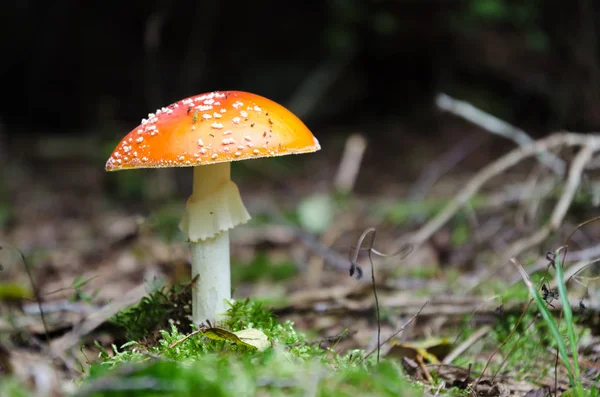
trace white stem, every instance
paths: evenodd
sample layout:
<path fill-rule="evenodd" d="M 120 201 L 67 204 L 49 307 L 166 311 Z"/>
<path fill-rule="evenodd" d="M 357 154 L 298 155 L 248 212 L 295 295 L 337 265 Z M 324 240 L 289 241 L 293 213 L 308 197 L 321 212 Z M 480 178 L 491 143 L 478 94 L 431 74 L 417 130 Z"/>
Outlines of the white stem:
<path fill-rule="evenodd" d="M 185 214 L 180 225 L 181 229 L 187 234 L 191 243 L 192 255 L 192 279 L 198 276 L 192 292 L 193 321 L 197 325 L 208 320 L 212 321 L 219 320 L 225 313 L 228 307 L 226 301 L 231 299 L 229 235 L 228 230 L 250 219 L 241 199 L 238 188 L 230 179 L 230 162 L 194 167 L 193 193 L 188 200 Z"/>
<path fill-rule="evenodd" d="M 212 321 L 219 320 L 228 309 L 226 301 L 231 299 L 230 266 L 229 231 L 223 231 L 214 238 L 191 243 L 192 273 L 192 278 L 199 276 L 193 288 L 192 300 L 193 322 L 197 325 L 208 320 Z"/>

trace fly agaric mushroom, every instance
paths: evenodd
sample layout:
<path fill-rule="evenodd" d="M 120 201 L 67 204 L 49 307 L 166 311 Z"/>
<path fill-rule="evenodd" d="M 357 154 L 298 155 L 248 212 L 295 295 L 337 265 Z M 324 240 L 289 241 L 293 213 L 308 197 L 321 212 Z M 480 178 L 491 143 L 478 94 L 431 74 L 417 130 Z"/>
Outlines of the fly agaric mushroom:
<path fill-rule="evenodd" d="M 106 171 L 113 171 L 140 168 L 193 167 L 193 191 L 187 202 L 185 213 L 179 227 L 188 235 L 191 244 L 192 278 L 199 276 L 192 293 L 193 320 L 196 325 L 208 319 L 213 321 L 226 312 L 226 300 L 231 299 L 230 273 L 229 230 L 248 221 L 250 217 L 241 199 L 237 185 L 230 178 L 230 161 L 313 152 L 320 150 L 319 143 L 306 126 L 292 113 L 282 106 L 268 99 L 251 93 L 235 91 L 222 91 L 203 94 L 187 98 L 151 113 L 119 143 L 106 163 Z"/>

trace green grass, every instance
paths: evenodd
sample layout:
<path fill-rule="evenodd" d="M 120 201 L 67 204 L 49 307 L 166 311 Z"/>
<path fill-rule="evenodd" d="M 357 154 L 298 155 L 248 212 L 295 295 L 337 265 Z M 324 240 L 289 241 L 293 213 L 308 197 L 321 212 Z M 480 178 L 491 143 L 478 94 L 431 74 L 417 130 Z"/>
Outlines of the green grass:
<path fill-rule="evenodd" d="M 543 271 L 526 278 L 526 284 L 518 283 L 507 287 L 505 283 L 497 280 L 490 280 L 478 288 L 479 293 L 487 295 L 500 295 L 504 306 L 524 305 L 533 297 L 534 303 L 524 315 L 520 322 L 521 312 L 507 313 L 496 316 L 491 333 L 477 348 L 490 353 L 506 341 L 496 357 L 506 358 L 506 362 L 499 359 L 491 362 L 486 371 L 487 375 L 502 370 L 517 379 L 536 381 L 551 373 L 554 368 L 554 359 L 540 361 L 539 357 L 548 357 L 548 348 L 554 347 L 559 350 L 561 361 L 567 370 L 572 388 L 572 394 L 578 396 L 586 395 L 581 385 L 580 374 L 577 357 L 577 351 L 579 331 L 567 300 L 567 292 L 563 276 L 563 266 L 557 251 L 556 274 L 559 297 L 563 306 L 562 318 L 557 317 L 557 313 L 551 313 L 548 306 L 550 302 L 545 301 L 540 294 L 540 286 L 548 281 L 541 280 Z M 456 364 L 465 367 L 472 363 L 475 371 L 483 370 L 486 360 L 473 362 L 471 354 L 457 359 Z M 468 337 L 468 326 L 463 326 L 462 340 Z M 516 331 L 509 340 L 508 337 L 516 327 Z M 464 320 L 470 322 L 470 316 Z"/>
<path fill-rule="evenodd" d="M 571 392 L 575 397 L 581 397 L 585 396 L 580 374 L 578 355 L 578 340 L 575 330 L 575 326 L 564 278 L 563 267 L 561 256 L 562 248 L 555 251 L 555 258 L 554 265 L 556 273 L 556 279 L 559 296 L 562 306 L 562 312 L 563 316 L 560 322 L 555 319 L 548 308 L 547 303 L 543 298 L 540 293 L 537 286 L 533 283 L 523 268 L 518 264 L 518 268 L 527 287 L 547 327 L 559 354 L 562 363 L 567 371 L 572 389 Z M 561 332 L 560 325 L 561 321 L 566 331 L 568 341 L 566 341 Z M 572 359 L 570 359 L 568 345 L 571 351 Z"/>
<path fill-rule="evenodd" d="M 191 315 L 191 306 L 190 308 L 191 296 L 189 286 L 175 286 L 168 288 L 163 286 L 141 299 L 138 304 L 120 312 L 110 320 L 115 325 L 124 329 L 127 340 L 133 340 L 137 341 L 144 340 L 149 338 L 154 339 L 154 333 L 159 330 L 167 328 L 169 323 L 188 324 L 187 316 Z M 187 326 L 182 329 L 189 332 L 191 327 Z"/>

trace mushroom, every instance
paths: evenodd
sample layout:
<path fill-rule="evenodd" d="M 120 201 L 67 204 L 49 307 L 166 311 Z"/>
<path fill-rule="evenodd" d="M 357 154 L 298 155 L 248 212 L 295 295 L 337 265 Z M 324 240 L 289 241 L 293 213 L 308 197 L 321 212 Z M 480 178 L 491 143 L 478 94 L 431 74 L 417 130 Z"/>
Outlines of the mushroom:
<path fill-rule="evenodd" d="M 193 323 L 199 324 L 207 319 L 213 321 L 220 318 L 226 311 L 226 301 L 231 299 L 229 239 L 229 230 L 248 221 L 250 217 L 241 199 L 237 185 L 230 178 L 230 162 L 241 160 L 313 152 L 320 150 L 319 142 L 301 120 L 284 107 L 268 99 L 251 93 L 236 91 L 217 91 L 187 98 L 152 112 L 119 143 L 106 163 L 106 171 L 113 171 L 140 168 L 193 167 L 193 186 L 180 227 L 187 235 L 191 244 L 192 279 L 198 276 L 192 293 Z"/>

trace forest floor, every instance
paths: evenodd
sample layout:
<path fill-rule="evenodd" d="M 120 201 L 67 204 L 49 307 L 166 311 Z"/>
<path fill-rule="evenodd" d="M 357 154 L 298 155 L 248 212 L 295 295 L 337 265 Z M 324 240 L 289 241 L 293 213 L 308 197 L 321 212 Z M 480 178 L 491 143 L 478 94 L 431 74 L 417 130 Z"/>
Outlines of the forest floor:
<path fill-rule="evenodd" d="M 189 324 L 189 250 L 178 224 L 192 180 L 189 170 L 154 170 L 105 173 L 102 165 L 113 142 L 47 136 L 32 150 L 33 137 L 6 140 L 0 162 L 0 395 L 249 395 L 347 396 L 354 395 L 514 395 L 543 396 L 567 391 L 597 396 L 600 370 L 600 294 L 597 265 L 600 222 L 577 226 L 597 215 L 597 191 L 592 168 L 586 169 L 559 227 L 529 242 L 552 218 L 567 183 L 530 158 L 477 188 L 446 221 L 427 232 L 427 221 L 441 215 L 481 169 L 514 147 L 510 142 L 452 120 L 433 145 L 412 132 L 390 129 L 378 139 L 367 137 L 366 155 L 349 161 L 360 164 L 356 183 L 345 184 L 340 167 L 347 135 L 329 134 L 318 154 L 234 164 L 233 173 L 253 220 L 231 232 L 233 305 L 224 323 L 208 324 L 183 341 L 193 330 Z M 352 254 L 362 233 L 372 227 L 377 231 L 366 238 L 356 258 L 363 272 L 363 278 L 349 277 Z M 233 334 L 251 328 L 268 341 L 268 349 Z M 545 302 L 540 306 L 517 269 L 521 263 Z M 568 296 L 559 293 L 561 281 L 555 277 L 557 263 L 566 273 Z M 405 133 L 402 148 L 389 149 L 394 142 L 383 137 Z M 559 154 L 571 166 L 578 152 L 563 149 Z M 553 253 L 568 242 L 568 254 L 562 259 Z M 563 303 L 572 308 L 573 318 L 568 318 Z M 398 252 L 397 256 L 381 257 L 374 254 Z M 566 346 L 567 357 L 556 350 Z M 553 335 L 552 320 L 560 333 Z"/>

